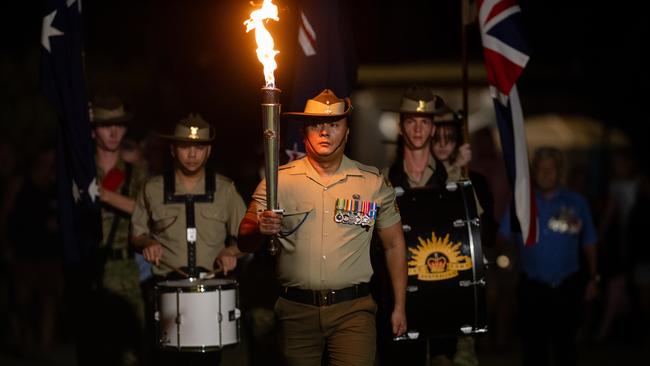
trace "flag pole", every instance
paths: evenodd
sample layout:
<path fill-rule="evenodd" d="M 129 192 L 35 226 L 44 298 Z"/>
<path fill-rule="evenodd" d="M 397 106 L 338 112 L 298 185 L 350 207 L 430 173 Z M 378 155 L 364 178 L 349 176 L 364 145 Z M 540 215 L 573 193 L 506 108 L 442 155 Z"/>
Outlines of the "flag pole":
<path fill-rule="evenodd" d="M 462 95 L 462 108 L 461 113 L 463 125 L 463 140 L 465 143 L 469 143 L 470 139 L 468 123 L 468 76 L 469 72 L 468 61 L 467 38 L 467 26 L 470 22 L 469 18 L 470 16 L 470 7 L 469 0 L 462 0 L 461 21 L 461 55 L 462 77 L 461 83 Z M 469 173 L 469 168 L 466 164 L 462 169 L 462 179 L 468 179 Z"/>

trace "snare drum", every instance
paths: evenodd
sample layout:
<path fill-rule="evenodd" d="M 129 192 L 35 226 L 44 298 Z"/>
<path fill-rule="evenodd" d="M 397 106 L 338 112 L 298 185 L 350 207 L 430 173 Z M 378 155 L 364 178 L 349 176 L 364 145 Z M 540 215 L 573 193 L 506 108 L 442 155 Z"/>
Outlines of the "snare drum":
<path fill-rule="evenodd" d="M 154 315 L 160 347 L 164 349 L 170 349 L 187 352 L 205 352 L 218 350 L 226 346 L 235 345 L 240 342 L 240 317 L 238 285 L 236 281 L 223 279 L 192 279 L 162 281 L 156 284 L 156 307 Z"/>

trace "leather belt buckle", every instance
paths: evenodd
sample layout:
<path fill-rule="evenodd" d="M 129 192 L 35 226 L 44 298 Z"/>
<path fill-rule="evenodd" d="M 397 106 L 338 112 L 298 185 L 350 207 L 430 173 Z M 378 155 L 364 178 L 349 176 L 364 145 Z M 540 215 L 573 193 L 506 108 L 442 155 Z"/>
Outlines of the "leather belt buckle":
<path fill-rule="evenodd" d="M 324 290 L 317 290 L 319 291 L 314 291 L 315 297 L 316 297 L 315 302 L 318 306 L 326 306 L 331 305 L 334 301 L 334 291 Z"/>

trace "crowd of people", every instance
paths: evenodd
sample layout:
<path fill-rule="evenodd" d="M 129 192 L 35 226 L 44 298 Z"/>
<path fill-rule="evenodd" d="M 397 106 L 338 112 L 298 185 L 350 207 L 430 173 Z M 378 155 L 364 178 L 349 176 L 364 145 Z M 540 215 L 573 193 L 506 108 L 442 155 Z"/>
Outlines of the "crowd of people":
<path fill-rule="evenodd" d="M 179 120 L 170 134 L 154 134 L 139 142 L 127 134 L 134 117 L 119 97 L 104 94 L 93 98 L 90 116 L 103 235 L 88 279 L 73 278 L 64 265 L 59 227 L 53 144 L 40 146 L 30 159 L 17 162 L 17 147 L 8 142 L 0 143 L 2 206 L 0 210 L 1 277 L 0 316 L 3 348 L 19 355 L 46 358 L 63 339 L 75 341 L 79 365 L 220 364 L 220 348 L 185 353 L 166 345 L 160 333 L 157 284 L 199 278 L 223 278 L 239 282 L 242 313 L 241 326 L 251 364 L 330 365 L 479 365 L 481 348 L 504 350 L 521 340 L 523 365 L 577 364 L 579 341 L 602 343 L 622 336 L 649 342 L 642 330 L 650 324 L 650 251 L 643 242 L 644 205 L 650 198 L 650 183 L 628 150 L 613 153 L 608 192 L 593 195 L 586 179 L 570 179 L 562 185 L 567 166 L 566 154 L 554 147 L 542 147 L 532 156 L 531 169 L 538 218 L 538 238 L 534 244 L 524 244 L 507 194 L 497 168 L 483 164 L 490 148 L 468 140 L 460 114 L 429 88 L 415 85 L 404 92 L 399 111 L 399 138 L 395 161 L 388 167 L 370 167 L 346 156 L 347 135 L 356 133 L 351 101 L 327 89 L 307 100 L 303 111 L 285 113 L 282 119 L 302 130 L 307 155 L 279 167 L 277 200 L 282 211 L 268 209 L 264 177 L 250 197 L 243 196 L 236 182 L 216 172 L 208 162 L 211 155 L 224 152 L 212 143 L 219 128 L 194 112 Z M 476 274 L 468 288 L 480 288 L 487 302 L 473 302 L 475 314 L 485 313 L 484 327 L 475 324 L 466 332 L 441 332 L 435 325 L 448 309 L 434 304 L 453 301 L 449 284 L 458 287 L 458 272 L 471 268 Z M 443 212 L 434 214 L 427 238 L 412 239 L 416 221 L 439 204 L 469 180 L 469 194 L 454 204 L 476 214 L 459 224 L 471 233 L 461 237 L 450 232 L 431 232 L 432 228 L 459 226 Z M 416 323 L 408 304 L 432 289 L 427 322 Z M 145 142 L 164 141 L 171 166 L 149 158 Z M 419 192 L 432 200 L 407 202 L 408 192 Z M 266 250 L 271 240 L 280 248 L 275 257 Z M 433 243 L 446 235 L 451 245 Z M 414 263 L 431 247 L 420 266 Z"/>

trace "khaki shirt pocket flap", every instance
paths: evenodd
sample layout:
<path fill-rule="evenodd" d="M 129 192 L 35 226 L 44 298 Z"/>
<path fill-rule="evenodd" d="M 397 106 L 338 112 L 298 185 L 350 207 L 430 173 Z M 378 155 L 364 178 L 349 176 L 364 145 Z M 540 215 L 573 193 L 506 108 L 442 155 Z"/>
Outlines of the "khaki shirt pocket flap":
<path fill-rule="evenodd" d="M 177 221 L 178 217 L 181 213 L 181 208 L 171 207 L 165 207 L 161 209 L 156 209 L 152 210 L 152 224 L 154 232 L 158 233 L 162 232 L 166 230 L 170 227 Z"/>
<path fill-rule="evenodd" d="M 298 202 L 292 205 L 287 205 L 287 207 L 283 207 L 284 211 L 283 213 L 282 226 L 282 235 L 287 236 L 293 234 L 307 219 L 309 215 L 313 212 L 315 208 L 313 203 L 307 202 Z"/>
<path fill-rule="evenodd" d="M 201 215 L 206 219 L 211 220 L 216 220 L 222 222 L 227 222 L 227 218 L 226 213 L 222 210 L 219 209 L 213 205 L 210 205 L 210 206 L 202 208 L 200 211 Z"/>
<path fill-rule="evenodd" d="M 285 218 L 287 217 L 299 215 L 302 216 L 305 214 L 314 210 L 314 205 L 310 202 L 299 202 L 292 205 L 287 205 L 290 207 L 283 207 L 283 214 Z"/>

